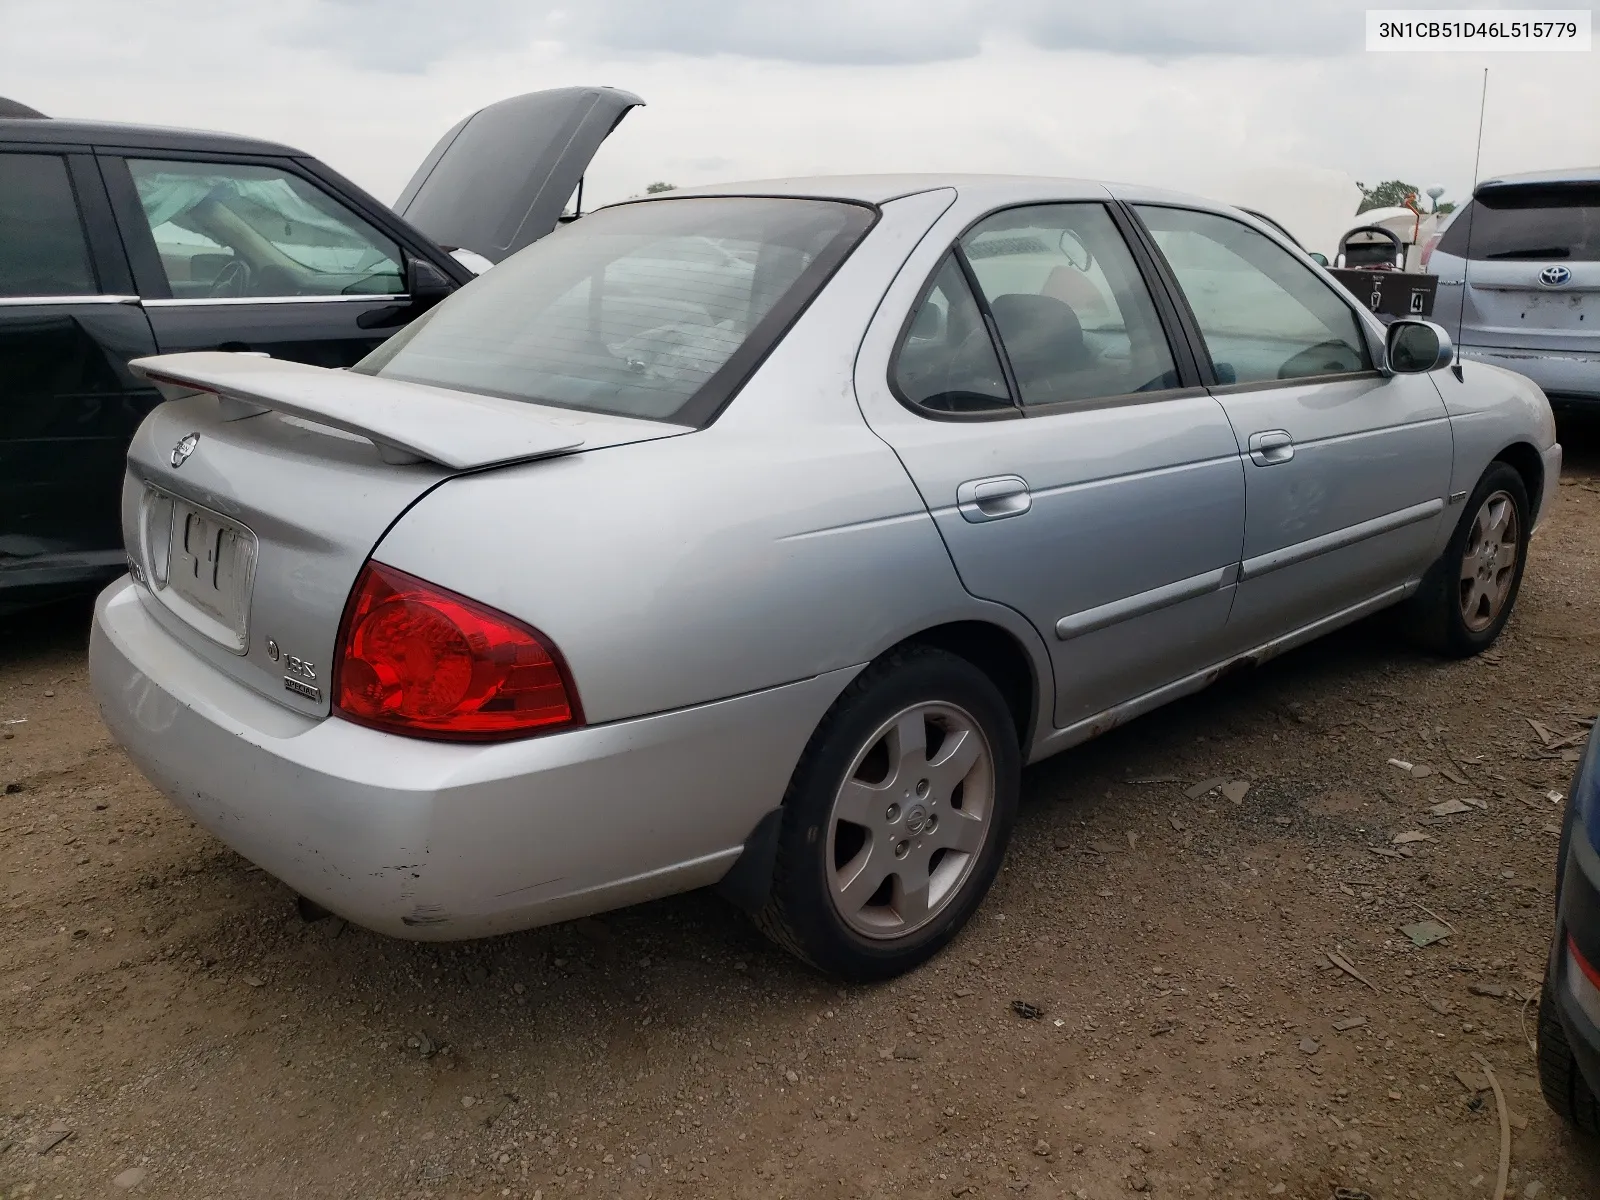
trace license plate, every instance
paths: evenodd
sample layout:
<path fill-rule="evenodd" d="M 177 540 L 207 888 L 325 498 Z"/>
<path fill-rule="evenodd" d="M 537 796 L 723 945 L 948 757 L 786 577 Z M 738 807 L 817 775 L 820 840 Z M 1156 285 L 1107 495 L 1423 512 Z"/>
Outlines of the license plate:
<path fill-rule="evenodd" d="M 238 654 L 247 648 L 247 614 L 257 550 L 255 535 L 241 524 L 205 508 L 175 498 L 159 496 L 151 513 L 164 528 L 153 541 L 166 543 L 158 592 L 167 606 L 193 626 Z"/>

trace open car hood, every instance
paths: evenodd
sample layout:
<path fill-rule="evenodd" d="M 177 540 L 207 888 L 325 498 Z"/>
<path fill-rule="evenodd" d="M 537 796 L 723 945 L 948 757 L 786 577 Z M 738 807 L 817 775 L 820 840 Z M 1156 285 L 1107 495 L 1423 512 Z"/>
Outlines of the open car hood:
<path fill-rule="evenodd" d="M 528 93 L 491 104 L 460 121 L 436 144 L 396 201 L 395 211 L 442 246 L 468 249 L 496 263 L 553 230 L 599 146 L 628 112 L 645 101 L 631 93 L 607 87 L 573 87 Z"/>

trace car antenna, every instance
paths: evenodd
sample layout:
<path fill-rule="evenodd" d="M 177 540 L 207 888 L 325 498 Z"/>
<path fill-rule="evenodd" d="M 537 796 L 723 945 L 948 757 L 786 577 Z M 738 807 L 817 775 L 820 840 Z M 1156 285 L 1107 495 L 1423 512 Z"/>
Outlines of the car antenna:
<path fill-rule="evenodd" d="M 1467 227 L 1461 298 L 1458 314 L 1458 327 L 1455 360 L 1452 369 L 1458 381 L 1464 381 L 1464 371 L 1461 359 L 1464 331 L 1464 320 L 1471 260 L 1473 223 L 1477 203 L 1476 190 L 1478 185 L 1489 69 L 1484 67 L 1480 101 L 1480 118 L 1477 137 L 1472 185 L 1466 213 Z"/>

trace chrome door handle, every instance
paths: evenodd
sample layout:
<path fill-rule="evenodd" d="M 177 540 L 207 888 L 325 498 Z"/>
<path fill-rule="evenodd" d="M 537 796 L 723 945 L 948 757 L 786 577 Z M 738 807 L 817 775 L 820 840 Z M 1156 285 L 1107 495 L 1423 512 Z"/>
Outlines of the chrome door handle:
<path fill-rule="evenodd" d="M 1248 444 L 1252 461 L 1259 466 L 1277 465 L 1292 460 L 1295 452 L 1292 436 L 1285 430 L 1271 430 L 1256 433 L 1250 436 Z"/>
<path fill-rule="evenodd" d="M 965 520 L 976 523 L 1023 515 L 1031 509 L 1031 495 L 1025 480 L 1017 476 L 999 476 L 965 482 L 959 485 L 957 493 L 957 508 Z"/>

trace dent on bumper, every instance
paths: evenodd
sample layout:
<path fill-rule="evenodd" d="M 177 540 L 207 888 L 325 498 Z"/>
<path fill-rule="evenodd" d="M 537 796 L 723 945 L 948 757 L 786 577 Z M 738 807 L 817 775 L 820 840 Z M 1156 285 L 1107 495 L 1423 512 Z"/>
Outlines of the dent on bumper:
<path fill-rule="evenodd" d="M 1525 376 L 1537 384 L 1548 394 L 1558 399 L 1591 399 L 1600 403 L 1600 355 L 1576 351 L 1570 352 L 1524 350 L 1468 345 L 1459 348 L 1463 360 L 1484 362 Z"/>
<path fill-rule="evenodd" d="M 858 667 L 670 713 L 497 745 L 448 744 L 398 737 L 339 720 L 303 718 L 223 676 L 191 654 L 145 613 L 135 585 L 124 579 L 110 586 L 97 601 L 90 650 L 92 684 L 106 725 L 151 782 L 201 826 L 303 895 L 360 925 L 398 936 L 439 940 L 480 936 L 563 920 L 713 883 L 728 870 L 761 815 L 778 805 L 806 740 Z"/>

